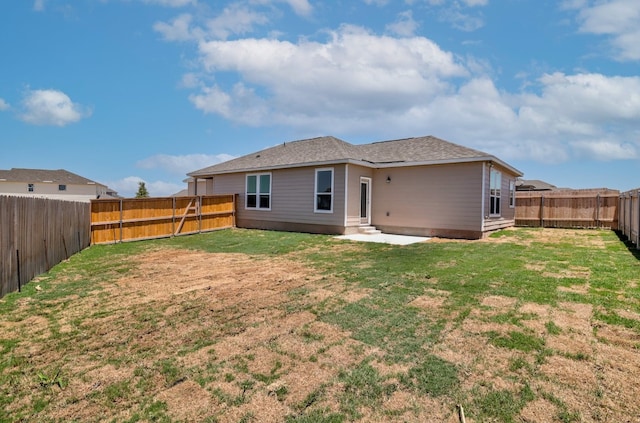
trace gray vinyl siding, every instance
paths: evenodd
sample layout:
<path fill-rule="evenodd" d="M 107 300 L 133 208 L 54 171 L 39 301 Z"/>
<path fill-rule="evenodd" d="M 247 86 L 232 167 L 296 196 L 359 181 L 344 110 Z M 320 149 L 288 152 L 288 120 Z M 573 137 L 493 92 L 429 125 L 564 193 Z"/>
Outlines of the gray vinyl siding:
<path fill-rule="evenodd" d="M 402 228 L 441 229 L 459 231 L 481 231 L 482 219 L 481 197 L 482 187 L 482 163 L 470 163 L 394 168 L 376 170 L 373 181 L 372 206 L 372 224 L 377 226 Z M 390 177 L 390 183 L 385 181 Z"/>
<path fill-rule="evenodd" d="M 254 210 L 245 208 L 245 183 L 246 173 L 215 175 L 214 180 L 214 194 L 231 193 L 238 194 L 237 213 L 238 219 L 247 220 L 258 220 L 274 222 L 288 222 L 300 224 L 340 226 L 344 226 L 344 212 L 345 208 L 344 197 L 345 164 L 331 166 L 295 168 L 274 170 L 268 173 L 271 173 L 271 210 Z M 320 213 L 314 212 L 315 198 L 315 169 L 334 168 L 334 188 L 333 213 Z"/>

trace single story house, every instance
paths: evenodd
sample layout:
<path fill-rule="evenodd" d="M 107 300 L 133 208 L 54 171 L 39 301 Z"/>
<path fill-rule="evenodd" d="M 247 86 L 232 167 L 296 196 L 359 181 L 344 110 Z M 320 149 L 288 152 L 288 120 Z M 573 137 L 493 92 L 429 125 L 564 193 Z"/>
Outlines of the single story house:
<path fill-rule="evenodd" d="M 289 142 L 189 173 L 189 195 L 237 194 L 237 227 L 332 234 L 347 234 L 361 232 L 372 225 L 385 233 L 456 238 L 478 239 L 495 230 L 512 226 L 515 222 L 515 180 L 522 175 L 520 171 L 492 155 L 430 136 L 354 145 L 330 136 Z"/>
<path fill-rule="evenodd" d="M 540 180 L 526 180 L 518 178 L 516 182 L 516 191 L 554 191 L 559 189 L 556 186 Z"/>
<path fill-rule="evenodd" d="M 0 195 L 19 196 L 45 198 L 73 201 L 88 202 L 92 199 L 101 198 L 118 198 L 117 193 L 104 185 L 63 169 L 56 170 L 13 168 L 9 170 L 0 170 Z"/>

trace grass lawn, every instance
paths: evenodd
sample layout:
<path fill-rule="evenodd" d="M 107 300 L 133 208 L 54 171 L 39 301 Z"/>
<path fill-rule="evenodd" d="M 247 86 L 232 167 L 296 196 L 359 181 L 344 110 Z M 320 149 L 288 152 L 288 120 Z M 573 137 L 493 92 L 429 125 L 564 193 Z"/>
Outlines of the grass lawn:
<path fill-rule="evenodd" d="M 339 241 L 329 236 L 236 229 L 170 239 L 90 247 L 28 284 L 22 291 L 0 299 L 0 421 L 115 421 L 289 422 L 410 421 L 459 422 L 458 405 L 462 406 L 468 422 L 634 422 L 640 415 L 640 258 L 611 231 L 518 229 L 497 232 L 484 241 L 437 240 L 405 246 Z"/>

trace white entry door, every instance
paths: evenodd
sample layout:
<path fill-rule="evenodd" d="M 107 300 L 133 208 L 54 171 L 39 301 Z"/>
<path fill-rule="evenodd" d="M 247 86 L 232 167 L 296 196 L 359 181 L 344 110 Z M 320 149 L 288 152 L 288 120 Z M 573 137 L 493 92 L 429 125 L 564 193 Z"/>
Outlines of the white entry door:
<path fill-rule="evenodd" d="M 361 177 L 360 180 L 360 224 L 365 225 L 370 225 L 371 221 L 370 215 L 371 213 L 371 178 Z"/>

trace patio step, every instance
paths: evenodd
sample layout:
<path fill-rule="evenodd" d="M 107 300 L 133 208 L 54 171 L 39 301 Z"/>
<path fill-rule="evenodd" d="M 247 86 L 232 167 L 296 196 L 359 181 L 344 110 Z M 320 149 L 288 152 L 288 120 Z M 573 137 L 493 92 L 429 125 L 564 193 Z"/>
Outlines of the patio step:
<path fill-rule="evenodd" d="M 361 226 L 358 228 L 358 232 L 362 234 L 373 235 L 381 234 L 382 233 L 379 229 L 378 231 L 374 226 Z"/>

